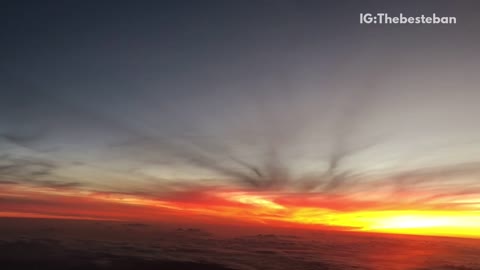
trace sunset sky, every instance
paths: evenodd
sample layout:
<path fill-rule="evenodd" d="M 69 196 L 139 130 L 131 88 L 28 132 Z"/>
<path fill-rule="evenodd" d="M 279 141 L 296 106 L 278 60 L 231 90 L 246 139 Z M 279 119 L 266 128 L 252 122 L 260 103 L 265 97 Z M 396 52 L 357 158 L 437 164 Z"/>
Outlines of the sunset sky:
<path fill-rule="evenodd" d="M 336 1 L 181 1 L 154 1 L 131 5 L 110 1 L 53 1 L 33 2 L 12 1 L 2 6 L 2 33 L 0 75 L 0 216 L 55 217 L 78 219 L 104 219 L 166 222 L 306 227 L 310 228 L 480 237 L 480 127 L 477 122 L 480 112 L 480 47 L 478 10 L 467 0 L 453 7 L 436 0 L 435 5 L 423 1 L 389 5 L 380 2 Z M 392 14 L 457 16 L 456 25 L 360 25 L 360 12 L 387 12 Z"/>

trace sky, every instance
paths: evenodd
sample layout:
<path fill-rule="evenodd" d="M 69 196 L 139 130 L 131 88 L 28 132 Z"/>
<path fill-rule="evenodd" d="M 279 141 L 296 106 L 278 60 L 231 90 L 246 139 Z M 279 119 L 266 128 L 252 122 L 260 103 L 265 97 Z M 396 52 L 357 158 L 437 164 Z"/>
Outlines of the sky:
<path fill-rule="evenodd" d="M 478 20 L 474 2 L 411 1 L 392 3 L 357 1 L 124 1 L 10 1 L 2 6 L 0 105 L 0 216 L 14 216 L 156 220 L 292 225 L 353 230 L 418 232 L 422 234 L 480 235 L 474 224 L 480 223 L 480 128 L 477 124 L 480 96 Z M 391 14 L 457 16 L 457 25 L 367 25 L 359 23 L 359 13 L 387 12 Z"/>

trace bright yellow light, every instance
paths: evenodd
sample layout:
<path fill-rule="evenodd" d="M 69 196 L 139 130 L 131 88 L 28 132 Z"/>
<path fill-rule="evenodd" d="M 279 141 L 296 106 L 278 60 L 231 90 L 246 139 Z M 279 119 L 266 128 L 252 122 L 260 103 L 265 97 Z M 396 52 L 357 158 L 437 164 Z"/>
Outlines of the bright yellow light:
<path fill-rule="evenodd" d="M 480 212 L 476 211 L 411 211 L 407 210 L 342 212 L 315 208 L 301 208 L 294 211 L 289 218 L 290 221 L 306 224 L 317 224 L 334 226 L 349 227 L 355 230 L 392 233 L 455 236 L 480 236 Z"/>
<path fill-rule="evenodd" d="M 382 217 L 372 218 L 372 224 L 363 230 L 372 231 L 399 233 L 430 235 L 461 236 L 480 236 L 480 213 L 473 211 L 468 212 L 464 211 L 400 211 L 396 213 L 393 211 Z"/>
<path fill-rule="evenodd" d="M 395 216 L 387 218 L 378 221 L 376 225 L 372 226 L 370 229 L 374 230 L 385 229 L 398 229 L 421 228 L 428 228 L 444 226 L 450 226 L 454 224 L 456 220 L 450 217 L 442 217 L 420 216 Z"/>

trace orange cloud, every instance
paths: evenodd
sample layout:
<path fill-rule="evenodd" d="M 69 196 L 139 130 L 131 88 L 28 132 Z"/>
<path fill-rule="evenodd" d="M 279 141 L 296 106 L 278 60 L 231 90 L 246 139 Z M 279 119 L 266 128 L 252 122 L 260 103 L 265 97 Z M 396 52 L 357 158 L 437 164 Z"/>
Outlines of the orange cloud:
<path fill-rule="evenodd" d="M 192 190 L 184 192 L 177 192 L 178 197 L 172 196 L 155 197 L 147 195 L 120 193 L 96 192 L 67 188 L 62 189 L 3 184 L 0 193 L 0 216 L 42 217 L 76 219 L 94 219 L 125 220 L 178 223 L 197 223 L 260 224 L 270 226 L 286 226 L 346 230 L 437 235 L 480 236 L 480 231 L 475 224 L 480 224 L 479 210 L 450 210 L 428 209 L 399 204 L 390 209 L 382 208 L 382 203 L 378 201 L 361 201 L 346 197 L 326 196 L 319 194 L 298 194 L 257 192 L 226 190 Z M 479 202 L 472 199 L 463 202 L 471 204 Z"/>

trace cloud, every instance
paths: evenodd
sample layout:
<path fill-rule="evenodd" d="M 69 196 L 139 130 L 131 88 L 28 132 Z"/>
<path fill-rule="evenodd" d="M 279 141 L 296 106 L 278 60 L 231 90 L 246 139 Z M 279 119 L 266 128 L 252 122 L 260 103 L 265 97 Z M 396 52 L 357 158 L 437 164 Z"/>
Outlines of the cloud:
<path fill-rule="evenodd" d="M 73 188 L 82 186 L 82 183 L 75 181 L 69 181 L 61 177 L 57 176 L 55 172 L 58 167 L 56 163 L 39 158 L 25 157 L 15 157 L 8 155 L 0 156 L 0 178 L 4 181 L 12 183 L 24 184 L 52 188 Z"/>

